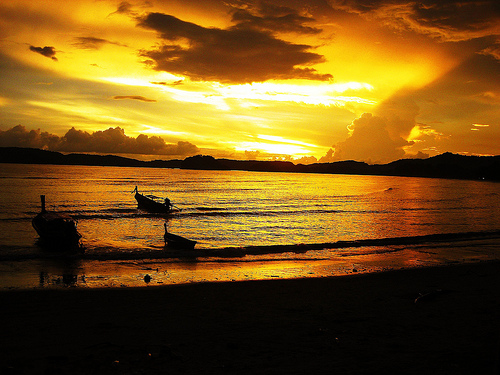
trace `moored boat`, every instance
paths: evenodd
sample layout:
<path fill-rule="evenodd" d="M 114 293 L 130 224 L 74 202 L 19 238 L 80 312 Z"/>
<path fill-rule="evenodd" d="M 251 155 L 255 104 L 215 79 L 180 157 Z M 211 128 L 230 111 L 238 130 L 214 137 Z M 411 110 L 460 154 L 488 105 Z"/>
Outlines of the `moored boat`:
<path fill-rule="evenodd" d="M 67 214 L 56 212 L 50 212 L 45 209 L 45 196 L 41 194 L 41 212 L 32 219 L 32 225 L 40 237 L 41 240 L 46 244 L 54 245 L 71 248 L 79 245 L 82 235 L 78 232 L 75 220 Z"/>
<path fill-rule="evenodd" d="M 172 212 L 177 211 L 172 204 L 168 198 L 163 199 L 159 197 L 152 195 L 145 195 L 138 192 L 137 185 L 134 190 L 135 195 L 134 196 L 138 204 L 138 208 L 148 211 L 158 213 L 168 213 Z"/>
<path fill-rule="evenodd" d="M 195 245 L 196 245 L 197 241 L 191 240 L 178 235 L 173 234 L 168 232 L 166 223 L 164 223 L 165 232 L 164 237 L 165 244 L 169 246 L 170 247 L 181 249 L 186 249 L 190 250 L 194 249 Z"/>

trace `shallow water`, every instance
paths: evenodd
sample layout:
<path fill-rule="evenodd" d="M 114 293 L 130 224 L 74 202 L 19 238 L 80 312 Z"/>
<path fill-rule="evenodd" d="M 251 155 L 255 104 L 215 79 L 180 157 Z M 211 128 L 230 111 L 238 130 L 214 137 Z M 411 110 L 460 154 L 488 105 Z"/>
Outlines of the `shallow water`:
<path fill-rule="evenodd" d="M 270 277 L 301 277 L 305 275 L 326 276 L 341 272 L 331 265 L 334 259 L 347 270 L 353 270 L 354 257 L 369 256 L 379 269 L 391 268 L 393 254 L 408 252 L 408 245 L 396 245 L 394 251 L 384 251 L 393 246 L 383 241 L 373 245 L 351 247 L 335 246 L 340 241 L 354 241 L 400 237 L 416 237 L 450 233 L 456 239 L 469 232 L 486 233 L 499 231 L 500 184 L 490 182 L 416 178 L 232 171 L 197 171 L 172 169 L 0 164 L 0 287 L 61 285 L 106 286 L 131 285 L 142 280 L 144 272 L 156 273 L 154 280 L 160 283 L 195 282 Z M 40 211 L 40 194 L 46 195 L 48 209 L 68 213 L 77 220 L 86 250 L 83 257 L 62 261 L 77 263 L 69 266 L 37 245 L 37 235 L 31 225 L 31 219 Z M 182 211 L 168 216 L 156 215 L 138 210 L 132 191 L 136 185 L 140 192 L 169 198 Z M 199 253 L 186 257 L 163 247 L 163 222 L 168 223 L 169 231 L 196 240 Z M 417 264 L 425 263 L 427 256 L 420 252 L 411 256 Z M 296 244 L 311 244 L 311 250 L 293 251 Z M 487 246 L 488 259 L 494 256 L 491 246 Z M 271 269 L 266 273 L 250 269 Z"/>

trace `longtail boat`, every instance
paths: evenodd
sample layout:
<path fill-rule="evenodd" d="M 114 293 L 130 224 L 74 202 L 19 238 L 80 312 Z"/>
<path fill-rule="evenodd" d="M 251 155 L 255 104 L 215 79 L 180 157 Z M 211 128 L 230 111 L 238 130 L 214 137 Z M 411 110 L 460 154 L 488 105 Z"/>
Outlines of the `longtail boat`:
<path fill-rule="evenodd" d="M 159 197 L 152 195 L 147 195 L 139 193 L 137 186 L 136 186 L 133 192 L 135 194 L 134 196 L 138 204 L 138 208 L 151 212 L 160 213 L 169 213 L 179 211 L 179 209 L 174 208 L 174 206 L 167 197 L 163 199 Z"/>
<path fill-rule="evenodd" d="M 41 212 L 32 219 L 32 225 L 44 243 L 53 245 L 68 246 L 77 246 L 82 236 L 78 231 L 76 223 L 74 219 L 68 215 L 63 213 L 47 211 L 45 207 L 45 195 L 41 195 Z"/>
<path fill-rule="evenodd" d="M 170 247 L 180 249 L 185 249 L 190 250 L 194 249 L 195 245 L 196 245 L 197 241 L 191 240 L 178 235 L 173 234 L 168 232 L 166 223 L 164 223 L 165 232 L 164 237 L 165 245 L 167 245 Z"/>

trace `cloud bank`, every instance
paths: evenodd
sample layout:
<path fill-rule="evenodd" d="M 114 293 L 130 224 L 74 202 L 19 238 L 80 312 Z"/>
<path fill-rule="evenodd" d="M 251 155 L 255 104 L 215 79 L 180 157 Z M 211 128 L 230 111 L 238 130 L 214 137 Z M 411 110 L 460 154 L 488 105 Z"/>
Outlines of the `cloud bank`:
<path fill-rule="evenodd" d="M 499 36 L 500 6 L 497 0 L 472 1 L 442 0 L 424 0 L 416 2 L 385 0 L 330 0 L 333 8 L 382 20 L 385 24 L 396 29 L 413 31 L 433 37 L 445 42 L 456 42 L 491 36 Z"/>
<path fill-rule="evenodd" d="M 350 136 L 344 141 L 338 143 L 331 148 L 325 157 L 320 159 L 320 162 L 331 162 L 345 160 L 349 160 L 362 161 L 371 164 L 382 164 L 404 158 L 405 154 L 403 147 L 413 144 L 407 141 L 400 136 L 390 136 L 391 123 L 387 118 L 376 116 L 370 113 L 364 113 L 362 116 L 354 120 L 348 128 L 350 132 Z"/>
<path fill-rule="evenodd" d="M 5 131 L 0 130 L 0 147 L 27 147 L 44 149 L 53 151 L 70 152 L 86 152 L 122 154 L 164 155 L 175 156 L 191 156 L 199 153 L 198 147 L 191 143 L 186 141 L 180 141 L 176 144 L 167 144 L 160 136 L 150 136 L 141 134 L 135 138 L 129 137 L 125 134 L 124 130 L 118 127 L 92 133 L 72 128 L 62 137 L 38 130 L 32 130 L 28 131 L 24 126 L 19 125 Z"/>
<path fill-rule="evenodd" d="M 232 19 L 235 25 L 226 29 L 203 27 L 194 23 L 183 21 L 171 15 L 160 13 L 151 13 L 137 18 L 138 26 L 156 31 L 162 43 L 157 49 L 142 50 L 141 55 L 147 59 L 146 63 L 156 70 L 186 76 L 195 81 L 216 81 L 226 83 L 243 83 L 260 82 L 272 79 L 305 79 L 326 81 L 332 79 L 331 74 L 321 74 L 310 66 L 324 62 L 324 56 L 310 51 L 313 46 L 288 42 L 275 36 L 276 32 L 291 32 L 305 34 L 314 34 L 322 31 L 306 24 L 314 20 L 299 14 L 290 8 L 264 5 L 252 12 L 247 9 L 236 9 Z"/>

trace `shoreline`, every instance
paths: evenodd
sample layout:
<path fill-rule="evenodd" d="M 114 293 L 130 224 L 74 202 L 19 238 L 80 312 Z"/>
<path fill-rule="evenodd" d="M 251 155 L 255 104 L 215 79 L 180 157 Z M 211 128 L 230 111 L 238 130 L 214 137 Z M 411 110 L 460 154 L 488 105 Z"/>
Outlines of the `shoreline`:
<path fill-rule="evenodd" d="M 331 242 L 279 244 L 238 246 L 231 246 L 215 248 L 207 247 L 199 247 L 192 249 L 177 249 L 164 246 L 153 249 L 135 249 L 128 251 L 104 253 L 91 248 L 74 251 L 58 251 L 57 249 L 45 248 L 37 246 L 38 252 L 21 253 L 9 251 L 0 254 L 0 262 L 7 261 L 66 259 L 71 260 L 112 260 L 171 259 L 193 259 L 202 257 L 225 258 L 241 258 L 246 256 L 278 254 L 290 252 L 300 254 L 308 251 L 329 250 L 368 247 L 401 246 L 432 246 L 445 243 L 451 246 L 468 241 L 494 241 L 500 239 L 500 228 L 480 231 L 434 233 L 430 234 L 407 236 L 345 240 L 340 240 Z M 15 250 L 23 249 L 19 245 Z"/>
<path fill-rule="evenodd" d="M 233 257 L 229 259 L 228 254 L 218 254 L 214 257 L 143 258 L 95 259 L 79 259 L 63 256 L 0 262 L 0 291 L 24 290 L 63 289 L 71 288 L 96 289 L 103 287 L 116 288 L 150 287 L 154 286 L 204 283 L 209 282 L 229 282 L 259 280 L 276 280 L 310 278 L 324 278 L 365 273 L 374 273 L 411 268 L 445 266 L 451 264 L 466 264 L 487 261 L 500 261 L 500 253 L 499 230 L 478 236 L 472 235 L 449 240 L 448 235 L 436 237 L 442 241 L 416 241 L 412 244 L 397 244 L 403 240 L 399 238 L 393 239 L 396 244 L 377 246 L 369 240 L 375 246 L 349 246 L 338 252 L 334 249 L 289 251 L 275 258 L 273 246 L 242 256 L 232 253 Z"/>
<path fill-rule="evenodd" d="M 320 373 L 369 374 L 401 373 L 408 374 L 446 374 L 494 373 L 499 370 L 498 362 L 500 331 L 500 261 L 483 262 L 406 269 L 331 277 L 165 285 L 131 288 L 85 288 L 0 291 L 0 329 L 3 333 L 0 339 L 0 372 L 21 374 L 46 373 L 100 374 L 165 372 L 174 374 L 181 373 L 219 374 L 223 371 L 236 374 Z"/>
<path fill-rule="evenodd" d="M 466 156 L 447 152 L 424 159 L 401 159 L 385 164 L 371 164 L 349 160 L 321 163 L 305 164 L 295 164 L 289 161 L 270 161 L 218 159 L 211 156 L 199 155 L 188 157 L 183 160 L 155 160 L 145 161 L 114 155 L 79 154 L 75 153 L 65 154 L 58 152 L 33 148 L 13 147 L 0 147 L 0 154 L 4 163 L 11 164 L 30 164 L 103 166 L 141 168 L 157 168 L 220 171 L 230 170 L 275 173 L 311 173 L 361 175 L 373 175 L 474 180 L 496 182 L 500 181 L 500 177 L 498 173 L 499 155 L 493 156 Z"/>

